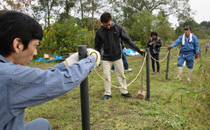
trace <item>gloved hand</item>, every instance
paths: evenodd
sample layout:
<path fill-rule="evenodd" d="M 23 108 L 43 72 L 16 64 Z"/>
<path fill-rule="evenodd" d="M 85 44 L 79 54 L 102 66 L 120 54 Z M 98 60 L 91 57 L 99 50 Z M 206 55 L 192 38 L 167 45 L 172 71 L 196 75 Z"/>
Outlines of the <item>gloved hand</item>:
<path fill-rule="evenodd" d="M 95 62 L 96 60 L 96 66 L 98 67 L 100 64 L 101 57 L 99 52 L 91 48 L 87 48 L 87 56 L 89 56 L 94 53 L 95 53 L 97 57 L 96 56 Z"/>
<path fill-rule="evenodd" d="M 77 52 L 73 54 L 65 60 L 65 64 L 68 66 L 73 64 L 79 61 L 79 59 L 78 52 Z M 89 56 L 94 53 L 96 54 L 96 58 L 95 60 L 96 62 L 96 66 L 98 67 L 100 63 L 101 57 L 99 52 L 93 49 L 89 48 L 87 48 L 87 56 Z"/>
<path fill-rule="evenodd" d="M 174 47 L 169 46 L 168 49 L 169 50 L 173 48 Z"/>
<path fill-rule="evenodd" d="M 137 52 L 139 53 L 143 56 L 145 56 L 145 51 L 141 49 L 138 49 Z"/>
<path fill-rule="evenodd" d="M 196 59 L 200 56 L 198 54 L 195 54 L 195 59 Z"/>

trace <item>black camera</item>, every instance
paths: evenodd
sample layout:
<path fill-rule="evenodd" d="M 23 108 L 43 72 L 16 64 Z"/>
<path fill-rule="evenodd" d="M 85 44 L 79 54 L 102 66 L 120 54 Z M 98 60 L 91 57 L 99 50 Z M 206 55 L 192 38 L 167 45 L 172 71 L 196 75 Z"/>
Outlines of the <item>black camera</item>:
<path fill-rule="evenodd" d="M 153 41 L 152 43 L 151 41 L 152 45 L 156 44 L 157 43 Z"/>

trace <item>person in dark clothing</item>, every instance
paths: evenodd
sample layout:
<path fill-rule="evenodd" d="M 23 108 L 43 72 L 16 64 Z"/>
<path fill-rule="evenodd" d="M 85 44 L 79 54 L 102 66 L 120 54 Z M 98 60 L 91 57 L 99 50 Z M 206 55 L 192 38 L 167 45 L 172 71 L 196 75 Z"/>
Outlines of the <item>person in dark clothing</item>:
<path fill-rule="evenodd" d="M 155 72 L 155 60 L 153 59 L 159 60 L 159 56 L 160 48 L 162 45 L 160 38 L 156 36 L 158 35 L 157 32 L 153 31 L 152 33 L 151 31 L 151 38 L 148 43 L 148 46 L 150 49 L 151 56 L 154 58 L 151 58 L 152 62 L 152 67 L 153 71 L 152 75 L 156 74 L 158 75 L 160 74 L 159 69 L 160 71 L 160 66 L 159 61 L 156 61 L 157 67 L 157 72 Z"/>
<path fill-rule="evenodd" d="M 97 30 L 95 38 L 95 49 L 100 52 L 102 60 L 103 67 L 103 71 L 105 80 L 111 83 L 111 78 L 110 74 L 111 68 L 111 64 L 113 63 L 115 67 L 115 71 L 118 79 L 119 84 L 123 87 L 120 89 L 122 97 L 129 97 L 127 98 L 133 97 L 128 93 L 127 88 L 126 81 L 124 73 L 122 58 L 122 46 L 121 42 L 123 41 L 125 44 L 129 45 L 129 47 L 143 55 L 144 55 L 144 52 L 139 49 L 137 45 L 133 42 L 131 40 L 125 32 L 122 27 L 117 24 L 115 24 L 112 20 L 111 14 L 107 12 L 106 12 L 101 15 L 100 19 L 102 24 L 100 28 Z M 104 97 L 101 99 L 105 100 L 109 99 L 111 96 L 111 87 L 108 83 L 104 83 L 105 93 L 104 92 Z"/>

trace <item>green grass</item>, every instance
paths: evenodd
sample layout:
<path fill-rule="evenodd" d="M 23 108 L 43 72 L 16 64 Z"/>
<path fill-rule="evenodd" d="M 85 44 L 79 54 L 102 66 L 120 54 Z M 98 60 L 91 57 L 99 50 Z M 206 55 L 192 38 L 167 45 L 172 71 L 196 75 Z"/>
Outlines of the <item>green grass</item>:
<path fill-rule="evenodd" d="M 90 113 L 90 126 L 92 130 L 135 130 L 139 129 L 146 130 L 153 130 L 151 129 L 160 130 L 181 130 L 185 129 L 194 130 L 210 130 L 210 53 L 202 56 L 202 59 L 196 59 L 194 66 L 194 70 L 191 83 L 186 81 L 187 72 L 187 68 L 184 66 L 183 79 L 183 83 L 174 78 L 177 74 L 177 66 L 176 68 L 177 57 L 176 57 L 178 50 L 174 49 L 171 52 L 169 76 L 169 80 L 165 80 L 166 61 L 161 63 L 161 75 L 151 75 L 151 101 L 139 100 L 136 98 L 138 90 L 139 90 L 141 81 L 139 76 L 136 82 L 128 88 L 128 91 L 135 97 L 131 99 L 126 99 L 121 97 L 119 89 L 112 88 L 112 94 L 113 98 L 109 100 L 103 101 L 102 98 L 104 91 L 103 82 L 97 76 L 94 71 L 89 76 Z M 33 107 L 27 108 L 26 111 L 25 117 L 26 122 L 30 121 L 39 117 L 42 117 L 48 119 L 51 125 L 53 130 L 78 130 L 82 129 L 81 118 L 80 90 L 78 86 L 77 88 L 64 95 L 49 102 Z M 135 77 L 141 66 L 142 62 L 142 56 L 134 56 L 132 57 L 127 57 L 129 66 L 133 71 L 125 73 L 127 82 L 128 85 Z M 38 67 L 42 69 L 49 67 L 53 67 L 57 63 L 38 63 L 34 62 L 29 66 L 34 67 Z M 112 84 L 118 85 L 117 79 L 115 73 L 111 73 L 112 77 Z M 162 48 L 160 55 L 160 59 L 165 57 L 167 50 Z M 144 86 L 146 86 L 146 73 L 144 67 Z M 102 76 L 103 74 L 101 65 L 97 70 Z"/>

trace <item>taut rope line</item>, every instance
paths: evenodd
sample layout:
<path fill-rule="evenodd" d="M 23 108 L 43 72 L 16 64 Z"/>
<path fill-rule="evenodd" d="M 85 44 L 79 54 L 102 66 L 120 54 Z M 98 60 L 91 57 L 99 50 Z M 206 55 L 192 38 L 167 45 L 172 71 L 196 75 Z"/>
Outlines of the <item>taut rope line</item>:
<path fill-rule="evenodd" d="M 163 59 L 164 60 L 157 60 L 153 57 L 152 57 L 151 53 L 150 56 L 154 61 L 156 61 L 160 63 L 164 61 L 167 57 L 169 54 L 169 50 L 167 54 Z M 179 50 L 178 53 L 175 57 L 178 57 L 179 55 Z"/>
<path fill-rule="evenodd" d="M 145 63 L 146 61 L 146 57 L 147 53 L 145 53 L 144 61 L 142 65 L 140 70 L 139 71 L 137 75 L 133 80 L 134 81 L 132 81 L 126 86 L 128 87 L 135 82 L 138 77 L 142 71 Z M 123 88 L 125 87 L 121 87 L 114 85 L 113 85 L 109 82 L 104 79 L 97 71 L 98 70 L 94 69 L 95 73 L 99 76 L 99 78 L 105 82 L 106 83 L 110 85 L 115 88 Z"/>
<path fill-rule="evenodd" d="M 154 61 L 156 61 L 160 63 L 164 61 L 167 57 L 169 53 L 169 50 L 167 54 L 164 59 L 163 57 L 163 60 L 157 60 L 153 57 L 152 57 L 151 53 L 150 56 Z"/>

